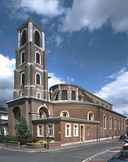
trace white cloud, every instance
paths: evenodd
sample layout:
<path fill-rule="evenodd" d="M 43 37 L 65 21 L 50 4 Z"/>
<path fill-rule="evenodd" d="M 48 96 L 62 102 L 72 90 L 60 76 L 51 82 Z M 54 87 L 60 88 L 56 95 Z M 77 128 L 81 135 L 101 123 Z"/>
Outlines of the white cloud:
<path fill-rule="evenodd" d="M 1 54 L 0 55 L 0 67 L 1 71 L 0 76 L 0 105 L 5 105 L 3 106 L 7 105 L 5 103 L 11 99 L 12 99 L 13 96 L 12 95 L 13 90 L 14 78 L 15 61 L 15 59 L 11 59 Z M 64 82 L 61 78 L 57 77 L 56 76 L 54 73 L 49 73 L 50 78 L 51 77 L 48 81 L 49 85 L 49 87 L 56 84 L 64 83 Z"/>
<path fill-rule="evenodd" d="M 65 81 L 61 78 L 57 77 L 54 73 L 49 73 L 50 78 L 51 77 L 48 81 L 48 86 L 50 87 L 56 84 L 65 83 Z"/>
<path fill-rule="evenodd" d="M 88 28 L 90 30 L 98 29 L 100 28 L 107 23 L 107 24 L 111 25 L 114 31 L 117 32 L 124 32 L 122 31 L 128 32 L 128 1 L 126 0 L 83 0 L 74 0 L 72 6 L 72 8 L 68 8 L 66 12 L 66 16 L 65 17 L 63 26 L 64 30 L 73 31 L 78 31 L 84 28 Z"/>
<path fill-rule="evenodd" d="M 63 13 L 64 11 L 64 10 L 60 5 L 59 0 L 22 0 L 18 1 L 12 0 L 8 0 L 4 2 L 6 7 L 8 7 L 10 9 L 9 16 L 13 17 L 11 18 L 17 18 L 15 17 L 22 19 L 20 18 L 25 19 L 30 15 L 28 14 L 34 13 L 39 14 L 37 15 L 52 17 L 57 16 Z"/>
<path fill-rule="evenodd" d="M 32 0 L 34 1 L 26 0 L 21 0 L 21 7 L 26 9 L 26 11 L 29 11 L 34 12 L 41 15 L 54 16 L 62 14 L 63 10 L 61 7 L 60 9 L 59 2 L 58 0 Z"/>
<path fill-rule="evenodd" d="M 117 73 L 116 74 L 115 80 L 101 88 L 102 89 L 98 92 L 94 94 L 106 100 L 107 101 L 108 101 L 113 104 L 114 108 L 114 110 L 119 111 L 117 112 L 126 113 L 126 111 L 128 115 L 128 71 L 124 70 L 124 68 L 122 69 Z M 115 75 L 114 73 L 113 77 Z M 118 77 L 117 75 L 118 73 Z"/>
<path fill-rule="evenodd" d="M 57 35 L 56 34 L 55 39 L 56 45 L 58 46 L 63 42 L 63 38 L 61 36 Z"/>
<path fill-rule="evenodd" d="M 0 67 L 1 71 L 0 76 L 0 105 L 4 105 L 5 107 L 5 103 L 9 100 L 12 99 L 13 83 L 14 77 L 12 76 L 14 76 L 13 72 L 15 65 L 15 59 L 11 59 L 1 54 L 0 55 Z"/>

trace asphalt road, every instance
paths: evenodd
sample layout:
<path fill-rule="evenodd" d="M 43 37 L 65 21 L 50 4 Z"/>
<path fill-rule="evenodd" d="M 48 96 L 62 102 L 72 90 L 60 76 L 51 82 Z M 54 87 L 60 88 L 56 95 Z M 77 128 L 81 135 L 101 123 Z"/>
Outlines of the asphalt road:
<path fill-rule="evenodd" d="M 99 143 L 88 145 L 82 146 L 78 148 L 67 149 L 60 151 L 44 152 L 31 152 L 33 153 L 23 152 L 11 151 L 1 148 L 0 151 L 0 162 L 82 162 L 83 160 L 88 158 L 94 155 L 109 149 L 115 147 L 124 145 L 122 143 L 118 143 L 117 141 L 112 142 L 108 141 L 106 142 Z"/>

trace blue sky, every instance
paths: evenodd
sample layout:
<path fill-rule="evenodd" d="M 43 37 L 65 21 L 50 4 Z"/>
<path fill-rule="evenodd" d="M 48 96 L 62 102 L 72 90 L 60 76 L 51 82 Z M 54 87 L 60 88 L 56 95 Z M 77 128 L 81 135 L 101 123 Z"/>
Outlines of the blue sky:
<path fill-rule="evenodd" d="M 45 40 L 48 63 L 48 72 L 52 77 L 49 82 L 50 85 L 63 82 L 68 83 L 75 84 L 80 86 L 104 99 L 113 104 L 113 107 L 116 111 L 127 114 L 128 112 L 128 0 L 67 0 L 17 0 L 19 1 L 11 0 L 0 0 L 0 66 L 1 70 L 0 75 L 0 105 L 2 105 L 8 100 L 12 99 L 13 81 L 13 71 L 15 67 L 15 50 L 17 47 L 17 28 L 28 18 L 32 18 L 45 32 Z"/>

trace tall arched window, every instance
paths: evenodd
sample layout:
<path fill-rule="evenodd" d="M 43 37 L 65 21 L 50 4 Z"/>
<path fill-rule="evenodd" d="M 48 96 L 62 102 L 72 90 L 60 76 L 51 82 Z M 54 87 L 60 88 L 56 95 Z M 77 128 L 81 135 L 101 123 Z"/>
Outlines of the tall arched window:
<path fill-rule="evenodd" d="M 21 73 L 21 85 L 24 85 L 25 83 L 25 73 L 23 73 L 25 72 Z"/>
<path fill-rule="evenodd" d="M 21 46 L 25 44 L 27 39 L 27 34 L 26 30 L 23 30 L 22 34 L 21 35 Z"/>
<path fill-rule="evenodd" d="M 40 84 L 39 85 L 41 84 L 41 79 L 40 74 L 37 73 L 36 76 L 36 84 Z"/>
<path fill-rule="evenodd" d="M 112 129 L 112 117 L 110 115 L 109 120 L 109 129 Z"/>
<path fill-rule="evenodd" d="M 117 121 L 115 117 L 114 122 L 114 130 L 116 130 L 117 125 Z"/>
<path fill-rule="evenodd" d="M 87 120 L 93 121 L 94 119 L 94 114 L 92 112 L 88 112 L 87 116 Z"/>
<path fill-rule="evenodd" d="M 36 63 L 40 64 L 41 62 L 40 54 L 38 53 L 37 52 L 35 58 L 36 56 Z"/>
<path fill-rule="evenodd" d="M 35 34 L 35 44 L 39 46 L 40 46 L 40 35 L 38 31 L 36 29 Z"/>
<path fill-rule="evenodd" d="M 72 91 L 71 95 L 71 99 L 74 100 L 76 100 L 76 92 L 74 91 Z"/>
<path fill-rule="evenodd" d="M 119 125 L 118 129 L 120 130 L 121 126 L 120 127 L 121 123 L 120 125 L 120 118 L 118 121 L 118 127 Z"/>
<path fill-rule="evenodd" d="M 67 100 L 67 90 L 62 90 L 62 100 Z"/>
<path fill-rule="evenodd" d="M 21 55 L 21 64 L 25 63 L 25 52 L 22 52 Z"/>
<path fill-rule="evenodd" d="M 14 107 L 13 111 L 14 117 L 17 123 L 19 122 L 21 117 L 20 108 L 18 107 Z"/>
<path fill-rule="evenodd" d="M 106 123 L 107 125 L 106 120 L 106 115 L 104 115 L 103 118 L 103 128 L 106 129 Z"/>

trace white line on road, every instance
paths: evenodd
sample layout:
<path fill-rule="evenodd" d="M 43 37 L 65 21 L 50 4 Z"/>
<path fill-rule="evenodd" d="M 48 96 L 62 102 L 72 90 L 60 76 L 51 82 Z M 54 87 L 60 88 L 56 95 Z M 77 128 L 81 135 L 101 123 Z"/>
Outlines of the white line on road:
<path fill-rule="evenodd" d="M 90 160 L 94 159 L 95 157 L 99 157 L 98 156 L 103 154 L 109 151 L 110 150 L 105 150 L 105 151 L 95 154 L 86 159 L 85 159 L 81 162 L 88 162 Z"/>

